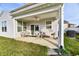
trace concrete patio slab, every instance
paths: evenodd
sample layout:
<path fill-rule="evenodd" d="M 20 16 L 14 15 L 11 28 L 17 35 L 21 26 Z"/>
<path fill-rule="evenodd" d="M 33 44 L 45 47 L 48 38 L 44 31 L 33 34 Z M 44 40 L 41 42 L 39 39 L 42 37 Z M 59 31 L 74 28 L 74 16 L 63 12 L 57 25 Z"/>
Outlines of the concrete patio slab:
<path fill-rule="evenodd" d="M 59 47 L 57 46 L 58 44 L 57 40 L 50 38 L 46 38 L 34 37 L 19 37 L 15 39 L 18 40 L 26 42 L 29 42 L 42 45 L 45 46 L 49 47 L 47 48 L 52 48 L 53 49 L 54 48 L 55 49 Z"/>

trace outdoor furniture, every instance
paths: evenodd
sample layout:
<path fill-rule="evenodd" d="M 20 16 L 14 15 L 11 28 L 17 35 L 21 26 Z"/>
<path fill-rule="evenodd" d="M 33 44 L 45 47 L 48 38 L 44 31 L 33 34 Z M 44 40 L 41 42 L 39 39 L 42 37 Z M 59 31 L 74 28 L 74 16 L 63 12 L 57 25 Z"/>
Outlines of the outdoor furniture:
<path fill-rule="evenodd" d="M 35 31 L 35 36 L 39 37 L 40 36 L 40 32 L 39 31 Z"/>
<path fill-rule="evenodd" d="M 48 35 L 44 32 L 40 32 L 40 36 L 41 38 L 46 37 L 51 37 Z"/>
<path fill-rule="evenodd" d="M 28 31 L 25 31 L 21 32 L 21 37 L 24 37 L 31 36 L 31 32 L 27 30 Z"/>
<path fill-rule="evenodd" d="M 55 33 L 51 33 L 51 35 L 54 39 L 55 37 Z"/>
<path fill-rule="evenodd" d="M 52 39 L 58 39 L 58 38 L 55 33 L 56 32 L 52 33 L 51 32 L 51 36 L 54 38 Z"/>
<path fill-rule="evenodd" d="M 50 37 L 51 35 L 48 29 L 43 28 L 43 29 L 40 30 L 40 37 Z"/>

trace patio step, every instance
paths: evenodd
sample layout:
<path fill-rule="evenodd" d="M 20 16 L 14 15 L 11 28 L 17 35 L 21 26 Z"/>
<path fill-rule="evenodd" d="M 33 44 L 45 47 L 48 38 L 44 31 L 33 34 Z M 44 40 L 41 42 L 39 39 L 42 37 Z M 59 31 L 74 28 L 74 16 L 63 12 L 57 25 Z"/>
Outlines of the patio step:
<path fill-rule="evenodd" d="M 48 49 L 48 56 L 58 56 L 59 54 L 58 53 L 58 49 Z"/>

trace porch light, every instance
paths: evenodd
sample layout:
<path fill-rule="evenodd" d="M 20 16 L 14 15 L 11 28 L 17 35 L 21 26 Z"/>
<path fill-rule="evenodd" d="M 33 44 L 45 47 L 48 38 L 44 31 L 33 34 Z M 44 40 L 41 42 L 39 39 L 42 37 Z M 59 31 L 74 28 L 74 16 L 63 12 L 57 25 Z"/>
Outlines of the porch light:
<path fill-rule="evenodd" d="M 35 20 L 39 21 L 41 19 L 39 17 L 35 16 L 34 15 Z"/>

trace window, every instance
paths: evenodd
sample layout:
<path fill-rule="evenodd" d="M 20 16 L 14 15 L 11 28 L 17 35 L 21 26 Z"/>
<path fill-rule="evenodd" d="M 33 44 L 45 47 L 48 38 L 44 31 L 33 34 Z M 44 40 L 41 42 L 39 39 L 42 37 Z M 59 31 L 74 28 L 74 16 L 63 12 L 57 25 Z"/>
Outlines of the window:
<path fill-rule="evenodd" d="M 47 29 L 51 29 L 51 21 L 46 21 L 46 27 Z"/>
<path fill-rule="evenodd" d="M 23 31 L 26 31 L 27 27 L 26 26 L 26 22 L 23 22 Z"/>
<path fill-rule="evenodd" d="M 47 21 L 46 24 L 51 24 L 51 21 Z"/>
<path fill-rule="evenodd" d="M 23 23 L 22 25 L 22 21 L 17 21 L 17 25 L 18 23 L 17 28 L 18 33 L 19 32 L 26 31 L 27 28 L 26 23 L 27 22 L 23 22 Z"/>
<path fill-rule="evenodd" d="M 6 21 L 3 21 L 2 24 L 2 32 L 7 32 L 7 26 Z"/>
<path fill-rule="evenodd" d="M 21 21 L 17 21 L 18 25 L 17 26 L 17 31 L 20 32 L 22 31 L 22 22 Z"/>

